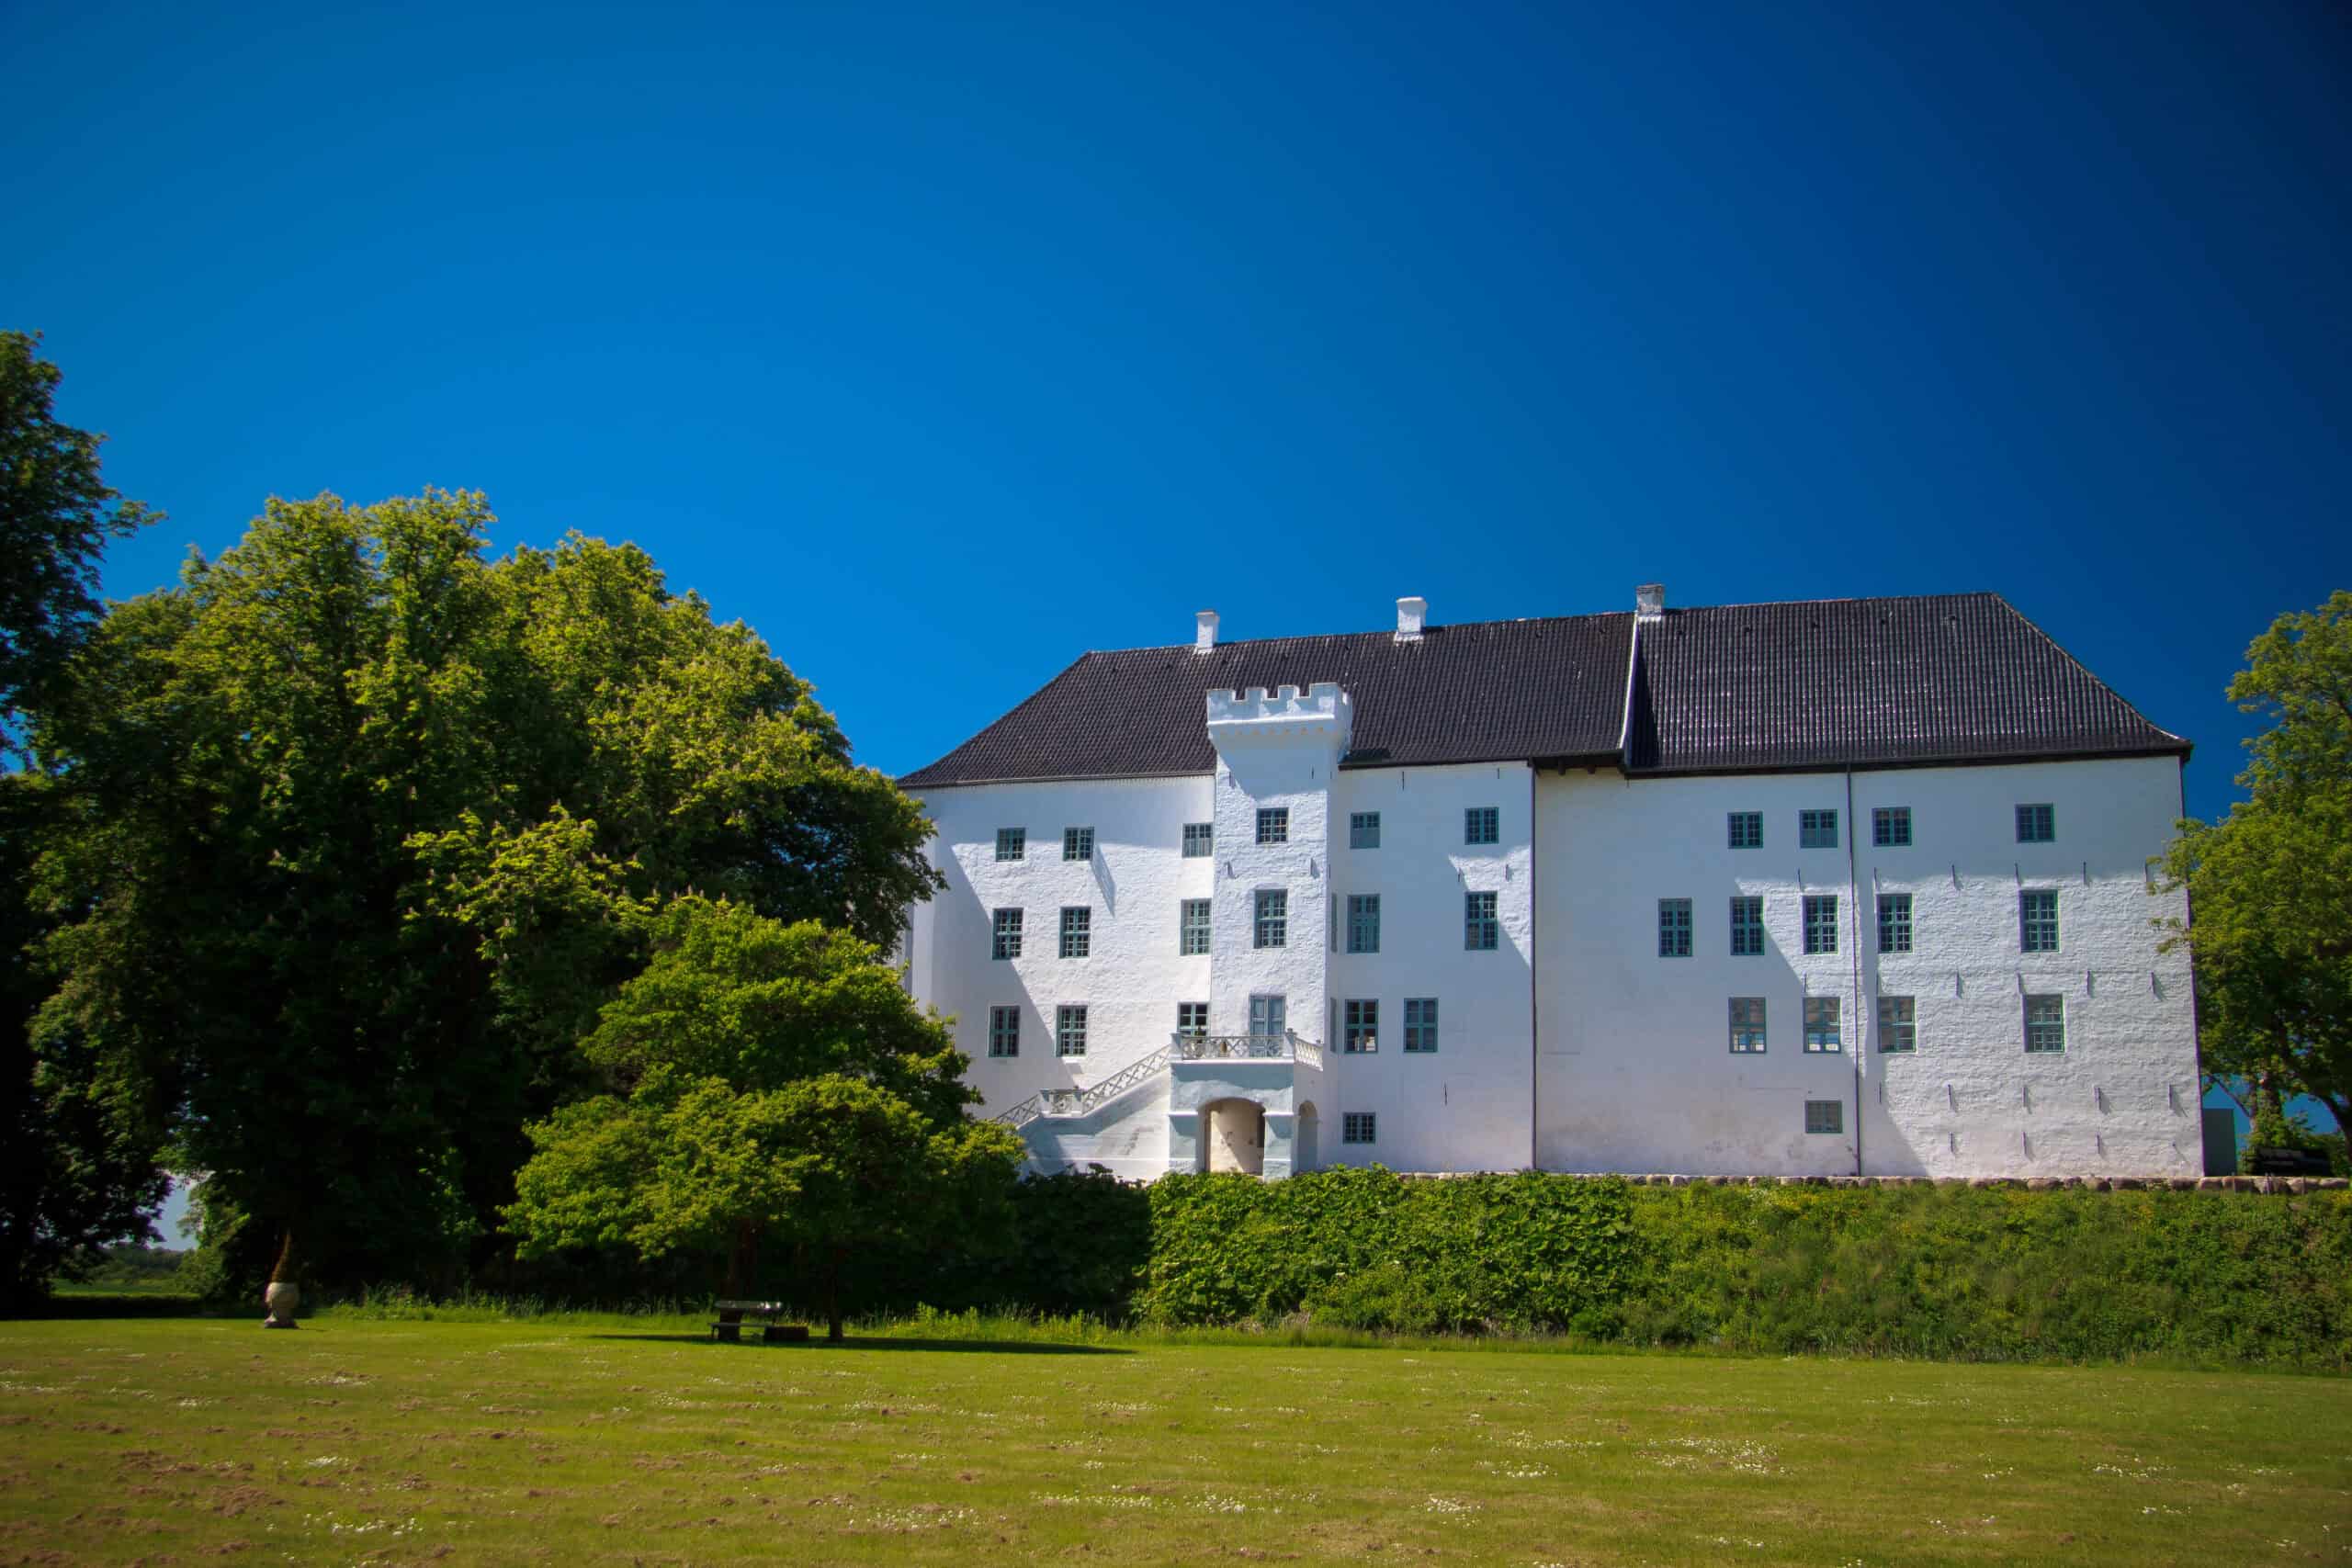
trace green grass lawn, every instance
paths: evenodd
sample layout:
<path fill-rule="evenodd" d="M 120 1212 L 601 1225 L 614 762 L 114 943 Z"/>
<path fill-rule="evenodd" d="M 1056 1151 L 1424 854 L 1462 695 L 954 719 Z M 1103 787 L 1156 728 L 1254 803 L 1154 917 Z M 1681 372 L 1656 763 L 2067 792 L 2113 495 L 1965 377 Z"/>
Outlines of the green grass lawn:
<path fill-rule="evenodd" d="M 843 1346 L 713 1346 L 679 1321 L 390 1322 L 326 1315 L 286 1335 L 224 1319 L 0 1322 L 0 1562 L 1225 1562 L 1235 1559 L 1544 1564 L 2222 1563 L 2352 1562 L 2352 1381 L 2233 1373 L 1171 1343 L 1103 1337 L 1082 1348 L 872 1337 Z"/>

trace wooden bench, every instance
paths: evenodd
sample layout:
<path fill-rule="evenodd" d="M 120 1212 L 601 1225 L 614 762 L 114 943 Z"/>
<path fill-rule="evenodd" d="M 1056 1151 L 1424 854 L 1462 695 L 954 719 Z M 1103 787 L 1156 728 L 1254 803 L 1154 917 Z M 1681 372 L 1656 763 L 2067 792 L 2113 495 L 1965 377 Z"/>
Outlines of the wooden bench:
<path fill-rule="evenodd" d="M 762 1301 L 721 1300 L 716 1303 L 718 1319 L 709 1325 L 715 1341 L 740 1342 L 747 1318 L 761 1325 L 763 1342 L 806 1342 L 810 1336 L 807 1325 L 779 1323 L 779 1319 L 786 1309 L 786 1303 Z"/>

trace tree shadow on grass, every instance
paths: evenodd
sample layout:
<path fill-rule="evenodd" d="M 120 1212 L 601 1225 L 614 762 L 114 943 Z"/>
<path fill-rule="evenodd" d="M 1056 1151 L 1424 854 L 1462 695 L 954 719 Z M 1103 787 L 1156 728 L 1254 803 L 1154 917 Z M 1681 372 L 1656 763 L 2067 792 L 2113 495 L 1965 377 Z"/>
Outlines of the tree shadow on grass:
<path fill-rule="evenodd" d="M 739 1343 L 715 1341 L 707 1333 L 601 1333 L 588 1337 L 598 1339 L 703 1346 L 715 1350 L 765 1349 L 801 1353 L 845 1349 L 1048 1355 L 1125 1356 L 1136 1353 L 1125 1348 L 1021 1340 L 949 1339 L 848 1335 L 842 1341 L 829 1341 L 819 1332 L 804 1342 L 763 1342 L 755 1326 L 747 1330 L 745 1340 Z"/>

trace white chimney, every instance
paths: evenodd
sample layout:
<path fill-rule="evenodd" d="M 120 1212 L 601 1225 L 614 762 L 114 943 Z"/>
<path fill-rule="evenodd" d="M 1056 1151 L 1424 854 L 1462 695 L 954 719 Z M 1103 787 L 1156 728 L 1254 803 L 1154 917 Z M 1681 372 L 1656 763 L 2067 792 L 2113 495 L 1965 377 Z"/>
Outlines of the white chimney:
<path fill-rule="evenodd" d="M 1427 605 L 1425 598 L 1415 596 L 1396 600 L 1397 617 L 1395 640 L 1401 642 L 1419 640 L 1423 635 Z"/>
<path fill-rule="evenodd" d="M 1196 613 L 1196 638 L 1194 647 L 1195 652 L 1208 652 L 1216 647 L 1219 625 L 1219 615 L 1215 610 L 1203 610 Z"/>
<path fill-rule="evenodd" d="M 1657 620 L 1662 618 L 1665 606 L 1665 588 L 1661 583 L 1638 584 L 1636 591 L 1636 614 L 1639 620 Z"/>

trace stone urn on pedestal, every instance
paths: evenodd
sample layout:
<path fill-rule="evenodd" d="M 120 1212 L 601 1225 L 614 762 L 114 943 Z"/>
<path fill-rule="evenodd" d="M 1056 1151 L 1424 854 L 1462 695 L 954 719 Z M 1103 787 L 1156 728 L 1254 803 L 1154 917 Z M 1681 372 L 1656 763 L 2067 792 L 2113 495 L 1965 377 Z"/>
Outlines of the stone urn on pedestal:
<path fill-rule="evenodd" d="M 294 1315 L 300 1298 L 299 1288 L 294 1281 L 292 1266 L 293 1240 L 289 1230 L 286 1235 L 265 1292 L 265 1303 L 267 1314 L 263 1325 L 266 1329 L 294 1329 L 297 1325 Z"/>

